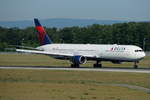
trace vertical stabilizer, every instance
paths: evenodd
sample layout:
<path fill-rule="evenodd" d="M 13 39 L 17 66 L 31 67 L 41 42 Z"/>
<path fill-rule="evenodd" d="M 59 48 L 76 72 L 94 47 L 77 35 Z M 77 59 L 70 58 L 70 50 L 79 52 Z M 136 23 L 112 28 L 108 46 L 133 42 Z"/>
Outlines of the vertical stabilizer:
<path fill-rule="evenodd" d="M 51 44 L 52 42 L 46 33 L 44 29 L 41 25 L 38 19 L 34 18 L 36 19 L 34 19 L 35 27 L 37 31 L 38 41 L 39 39 L 40 45 L 42 45 Z"/>

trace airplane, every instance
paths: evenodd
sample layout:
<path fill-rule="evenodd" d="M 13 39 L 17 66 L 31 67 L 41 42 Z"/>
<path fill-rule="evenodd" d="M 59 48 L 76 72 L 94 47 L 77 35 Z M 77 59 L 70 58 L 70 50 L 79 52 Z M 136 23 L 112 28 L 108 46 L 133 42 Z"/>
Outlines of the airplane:
<path fill-rule="evenodd" d="M 56 59 L 66 60 L 70 60 L 71 64 L 71 67 L 77 68 L 80 67 L 80 64 L 85 64 L 87 61 L 92 60 L 97 62 L 93 64 L 94 69 L 95 68 L 101 68 L 102 66 L 102 61 L 109 61 L 116 64 L 119 64 L 123 62 L 134 62 L 134 68 L 138 68 L 138 67 L 137 63 L 145 57 L 145 53 L 140 47 L 133 45 L 126 45 L 108 44 L 56 44 L 52 42 L 52 41 L 46 33 L 44 29 L 37 18 L 34 18 L 35 28 L 37 30 L 37 34 L 40 45 L 39 47 L 34 48 L 30 50 L 24 49 L 16 49 L 17 52 L 31 53 L 36 54 L 41 54 L 51 56 Z"/>

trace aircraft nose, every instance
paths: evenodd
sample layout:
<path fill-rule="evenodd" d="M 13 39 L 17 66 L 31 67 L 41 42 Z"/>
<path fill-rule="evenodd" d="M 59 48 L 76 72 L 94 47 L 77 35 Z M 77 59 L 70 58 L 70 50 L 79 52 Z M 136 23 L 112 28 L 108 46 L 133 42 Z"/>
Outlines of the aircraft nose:
<path fill-rule="evenodd" d="M 139 59 L 143 59 L 146 55 L 144 51 L 142 54 L 141 52 Z"/>
<path fill-rule="evenodd" d="M 146 55 L 145 52 L 143 52 L 143 59 Z"/>

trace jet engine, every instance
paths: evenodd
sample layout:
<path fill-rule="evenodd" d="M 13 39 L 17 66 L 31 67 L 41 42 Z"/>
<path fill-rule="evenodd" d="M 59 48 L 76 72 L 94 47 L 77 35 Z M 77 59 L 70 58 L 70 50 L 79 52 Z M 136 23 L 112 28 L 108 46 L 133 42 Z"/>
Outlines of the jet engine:
<path fill-rule="evenodd" d="M 87 60 L 86 57 L 82 56 L 74 56 L 71 58 L 71 62 L 75 64 L 82 64 L 86 63 Z"/>

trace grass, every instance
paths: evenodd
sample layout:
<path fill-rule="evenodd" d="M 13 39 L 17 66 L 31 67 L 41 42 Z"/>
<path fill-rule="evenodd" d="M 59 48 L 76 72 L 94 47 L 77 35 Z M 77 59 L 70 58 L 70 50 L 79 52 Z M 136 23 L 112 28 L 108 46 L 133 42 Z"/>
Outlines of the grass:
<path fill-rule="evenodd" d="M 125 73 L 103 72 L 93 72 L 71 71 L 55 71 L 41 70 L 37 70 L 5 69 L 0 69 L 0 100 L 29 100 L 27 99 L 36 100 L 88 100 L 149 100 L 150 98 L 150 94 L 142 91 L 128 88 L 124 87 L 116 86 L 109 85 L 112 84 L 127 84 L 140 86 L 148 88 L 150 88 L 150 75 L 148 74 L 136 73 Z"/>
<path fill-rule="evenodd" d="M 0 65 L 3 66 L 66 66 L 70 63 L 67 63 L 67 61 L 59 60 L 54 59 L 48 56 L 43 55 L 27 54 L 0 54 Z"/>
<path fill-rule="evenodd" d="M 143 87 L 148 88 L 150 89 L 150 74 L 136 73 L 103 72 L 93 72 L 71 71 L 61 71 L 39 70 L 33 70 L 25 69 L 27 70 L 15 69 L 0 69 L 0 100 L 149 100 L 150 98 L 150 93 L 142 92 L 144 91 L 129 88 L 125 87 L 117 86 L 110 85 L 113 84 L 126 84 L 139 86 Z M 0 66 L 56 66 L 61 66 L 59 67 L 65 66 L 69 66 L 69 61 L 67 61 L 57 60 L 47 56 L 41 55 L 19 54 L 0 54 Z M 117 65 L 116 64 L 112 64 L 108 62 L 103 62 L 103 66 L 108 67 L 112 66 L 113 67 L 132 67 L 133 63 L 125 63 Z M 150 57 L 147 57 L 139 63 L 140 67 L 145 67 L 150 68 Z M 89 61 L 91 62 L 81 66 L 91 67 L 94 62 Z"/>
<path fill-rule="evenodd" d="M 60 65 L 60 67 L 65 66 L 70 66 L 70 62 L 69 61 L 59 60 L 54 59 L 48 56 L 43 55 L 27 54 L 0 54 L 0 66 L 55 66 L 59 67 Z M 113 64 L 110 62 L 102 62 L 103 66 L 106 67 L 132 67 L 133 65 L 134 64 L 130 62 L 126 62 L 121 64 Z M 150 68 L 150 57 L 145 57 L 144 60 L 142 60 L 139 64 L 139 65 L 141 68 L 144 67 Z M 80 66 L 83 66 L 90 67 L 94 65 L 92 64 L 96 62 L 90 61 L 87 63 Z"/>

